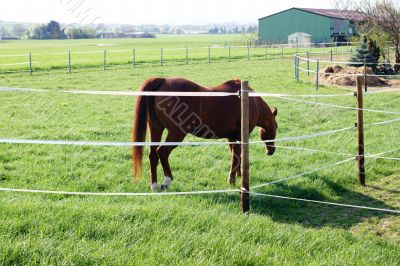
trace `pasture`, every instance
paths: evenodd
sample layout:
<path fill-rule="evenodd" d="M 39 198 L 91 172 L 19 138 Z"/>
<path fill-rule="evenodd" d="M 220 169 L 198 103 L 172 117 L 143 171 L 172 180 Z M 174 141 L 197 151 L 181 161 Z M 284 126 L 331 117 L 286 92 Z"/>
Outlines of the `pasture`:
<path fill-rule="evenodd" d="M 400 260 L 400 216 L 395 214 L 252 196 L 250 216 L 240 214 L 239 193 L 188 196 L 116 197 L 63 196 L 0 192 L 0 264 L 102 264 L 251 265 L 309 264 L 314 265 L 397 265 Z M 314 85 L 295 81 L 293 77 L 293 57 L 270 60 L 219 60 L 211 63 L 189 64 L 143 65 L 137 68 L 119 67 L 107 69 L 76 69 L 69 75 L 63 68 L 37 72 L 30 76 L 25 73 L 0 73 L 0 87 L 49 89 L 46 93 L 0 91 L 0 138 L 25 139 L 103 141 L 130 141 L 135 97 L 67 94 L 60 90 L 97 90 L 134 91 L 149 76 L 181 76 L 205 85 L 216 85 L 236 77 L 250 81 L 250 86 L 258 92 L 286 93 L 292 95 L 316 94 Z M 149 192 L 149 166 L 145 156 L 144 175 L 140 182 L 133 183 L 130 147 L 90 147 L 0 144 L 0 187 L 69 191 L 112 192 Z M 400 209 L 400 192 L 399 161 L 370 158 L 366 160 L 367 188 L 358 186 L 356 160 L 272 186 L 261 188 L 256 192 L 292 197 L 392 209 Z M 266 157 L 264 145 L 250 145 L 250 181 L 252 186 L 302 173 L 350 158 L 357 152 L 357 130 L 349 130 L 317 138 L 277 143 L 278 147 L 275 156 Z M 225 146 L 179 147 L 172 153 L 170 161 L 175 177 L 170 192 L 230 189 L 226 181 L 230 164 L 229 147 Z M 278 98 L 266 97 L 267 104 L 278 109 L 278 138 L 303 135 L 354 126 L 357 111 L 300 103 Z M 398 148 L 399 123 L 365 127 L 366 154 L 376 154 Z M 0 54 L 52 51 L 83 45 L 83 41 L 37 42 L 1 43 Z M 143 47 L 183 47 L 188 43 L 200 47 L 225 40 L 242 41 L 239 36 L 218 37 L 202 36 L 174 37 L 143 41 Z M 365 108 L 399 112 L 400 96 L 396 91 L 365 95 Z M 350 96 L 305 99 L 310 101 L 355 107 L 355 98 Z M 365 124 L 397 119 L 399 115 L 365 112 Z M 351 89 L 322 86 L 318 94 L 347 94 Z M 92 45 L 121 40 L 89 40 Z M 292 149 L 293 147 L 329 151 L 334 153 Z M 250 140 L 259 140 L 258 131 L 254 131 Z M 398 151 L 386 156 L 398 158 Z M 189 136 L 185 141 L 201 141 Z"/>

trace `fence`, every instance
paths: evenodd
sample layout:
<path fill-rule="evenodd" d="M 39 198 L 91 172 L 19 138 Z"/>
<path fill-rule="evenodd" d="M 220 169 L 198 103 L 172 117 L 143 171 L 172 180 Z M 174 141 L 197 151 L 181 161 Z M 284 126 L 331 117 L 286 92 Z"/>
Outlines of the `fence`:
<path fill-rule="evenodd" d="M 235 97 L 240 96 L 241 100 L 242 118 L 242 138 L 240 142 L 229 143 L 243 146 L 242 147 L 242 185 L 240 190 L 236 189 L 201 191 L 156 193 L 92 192 L 79 192 L 57 191 L 40 190 L 9 188 L 0 188 L 0 191 L 9 192 L 88 196 L 173 196 L 230 193 L 241 193 L 241 203 L 243 212 L 248 212 L 250 205 L 250 196 L 258 196 L 300 201 L 377 211 L 400 214 L 400 210 L 385 209 L 330 202 L 311 200 L 275 195 L 265 194 L 254 192 L 254 190 L 264 187 L 273 185 L 298 178 L 320 171 L 333 168 L 340 165 L 350 162 L 357 158 L 359 162 L 359 179 L 361 184 L 365 184 L 365 172 L 363 166 L 365 158 L 377 159 L 376 158 L 399 161 L 400 158 L 385 157 L 385 155 L 395 152 L 400 151 L 400 148 L 375 154 L 364 154 L 363 145 L 362 127 L 364 123 L 362 117 L 363 112 L 375 112 L 383 114 L 393 114 L 400 115 L 400 112 L 387 111 L 383 110 L 364 109 L 362 104 L 363 94 L 361 87 L 361 81 L 359 78 L 358 87 L 358 93 L 357 98 L 359 103 L 358 108 L 318 103 L 300 99 L 293 99 L 297 97 L 303 98 L 308 97 L 312 98 L 317 97 L 346 97 L 350 94 L 330 95 L 294 95 L 263 93 L 256 93 L 248 90 L 248 82 L 242 82 L 242 88 L 239 94 L 233 93 L 226 93 L 164 92 L 137 92 L 133 93 L 121 92 L 66 91 L 62 91 L 59 93 L 80 93 L 90 95 L 146 96 L 168 96 L 201 97 Z M 277 143 L 281 142 L 302 140 L 316 138 L 323 136 L 335 134 L 353 129 L 354 126 L 337 129 L 325 132 L 319 132 L 314 134 L 303 136 L 288 137 L 279 139 L 262 141 L 249 141 L 248 131 L 248 119 L 249 97 L 264 97 L 266 96 L 306 104 L 319 104 L 331 108 L 339 108 L 351 110 L 356 110 L 358 113 L 359 151 L 357 155 L 353 154 L 348 154 L 331 151 L 317 150 L 293 147 L 282 147 L 289 149 L 305 150 L 322 153 L 336 154 L 348 157 L 347 159 L 306 172 L 287 177 L 282 179 L 250 187 L 248 156 L 249 154 L 248 145 L 270 142 L 273 141 Z M 77 141 L 39 140 L 9 139 L 0 139 L 0 143 L 9 144 L 50 145 L 104 146 L 130 147 L 135 146 L 158 146 L 163 145 L 184 146 L 217 145 L 224 145 L 228 144 L 227 142 L 188 142 L 176 143 L 166 142 L 162 143 L 140 142 L 135 143 L 129 142 L 99 142 Z M 47 90 L 35 90 L 25 89 L 3 88 L 0 91 L 7 91 L 41 93 L 50 92 Z M 375 126 L 393 123 L 400 122 L 400 119 L 395 119 L 369 124 L 369 126 Z"/>
<path fill-rule="evenodd" d="M 329 60 L 314 59 L 310 57 L 311 53 L 306 52 L 304 57 L 296 53 L 294 56 L 294 78 L 298 81 L 312 82 L 312 79 L 314 79 L 317 92 L 319 88 L 321 76 L 354 77 L 364 77 L 364 87 L 366 92 L 368 88 L 368 78 L 372 77 L 388 79 L 400 79 L 400 74 L 380 74 L 368 73 L 367 68 L 373 66 L 377 65 L 381 65 L 388 68 L 400 65 L 399 63 L 378 63 L 354 62 L 346 61 L 346 59 L 343 59 L 344 53 L 342 53 L 342 61 L 334 61 L 332 50 L 331 50 L 328 55 L 331 59 Z M 323 67 L 330 66 L 332 67 L 337 66 L 354 66 L 363 67 L 362 73 L 348 73 L 322 72 Z M 302 79 L 300 76 L 301 73 L 306 73 L 306 79 Z M 323 56 L 327 54 L 321 53 L 315 53 L 313 54 Z M 334 84 L 327 84 L 330 85 L 336 85 Z"/>
<path fill-rule="evenodd" d="M 11 55 L 4 54 L 0 55 L 0 74 L 24 72 L 31 75 L 35 72 L 55 70 L 64 70 L 69 73 L 77 69 L 95 68 L 105 70 L 117 67 L 133 68 L 151 66 L 186 65 L 198 63 L 229 62 L 240 60 L 246 60 L 249 62 L 253 60 L 272 60 L 282 58 L 291 58 L 294 53 L 314 53 L 321 50 L 321 53 L 326 53 L 325 48 L 313 48 L 313 47 L 301 48 L 282 44 L 280 45 L 248 46 L 217 46 L 197 47 L 148 49 L 144 48 L 140 49 L 136 48 L 121 50 L 108 49 L 95 51 L 76 51 L 68 50 L 63 52 L 49 53 L 31 53 Z M 336 46 L 332 53 L 337 54 L 342 54 L 349 53 L 352 48 L 349 46 Z"/>

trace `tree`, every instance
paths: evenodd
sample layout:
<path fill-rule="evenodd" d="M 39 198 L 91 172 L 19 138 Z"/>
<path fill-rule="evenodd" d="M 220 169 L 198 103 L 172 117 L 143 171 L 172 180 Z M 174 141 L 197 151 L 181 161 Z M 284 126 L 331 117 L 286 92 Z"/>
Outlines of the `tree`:
<path fill-rule="evenodd" d="M 9 31 L 4 27 L 1 27 L 0 30 L 0 37 L 5 37 L 9 35 Z"/>
<path fill-rule="evenodd" d="M 47 29 L 47 26 L 45 25 L 41 25 L 34 28 L 31 34 L 31 38 L 34 39 L 40 40 L 45 39 L 50 39 Z"/>
<path fill-rule="evenodd" d="M 363 0 L 358 9 L 364 14 L 365 18 L 361 24 L 372 32 L 375 32 L 379 34 L 385 34 L 389 39 L 392 44 L 395 48 L 395 63 L 400 64 L 400 0 L 377 0 L 373 1 L 367 0 Z M 397 73 L 399 73 L 400 65 L 395 65 L 394 70 Z"/>
<path fill-rule="evenodd" d="M 379 60 L 381 54 L 380 49 L 377 45 L 376 41 L 370 38 L 369 38 L 365 35 L 362 40 L 360 47 L 357 48 L 356 53 L 351 59 L 350 61 L 353 62 L 357 63 L 361 63 L 365 62 L 370 65 L 373 71 L 376 72 Z M 355 64 L 351 66 L 354 66 L 358 67 L 361 65 L 357 64 Z"/>
<path fill-rule="evenodd" d="M 36 27 L 31 31 L 30 36 L 31 39 L 65 39 L 66 37 L 65 33 L 64 32 L 61 28 L 58 22 L 54 21 L 50 21 L 47 25 L 41 25 Z"/>
<path fill-rule="evenodd" d="M 47 31 L 50 39 L 65 39 L 66 37 L 64 33 L 61 29 L 60 24 L 56 21 L 50 21 L 47 26 Z"/>
<path fill-rule="evenodd" d="M 27 31 L 27 28 L 20 24 L 15 24 L 13 28 L 13 30 L 14 34 L 20 38 L 21 39 Z"/>
<path fill-rule="evenodd" d="M 384 49 L 387 45 L 386 41 L 395 47 L 395 63 L 400 64 L 400 0 L 335 0 L 335 4 L 336 8 L 344 11 L 355 10 L 364 18 L 356 24 L 358 32 L 360 32 L 374 37 L 381 48 L 382 48 L 381 52 L 387 60 Z M 399 73 L 400 65 L 396 65 L 394 68 L 395 73 Z"/>

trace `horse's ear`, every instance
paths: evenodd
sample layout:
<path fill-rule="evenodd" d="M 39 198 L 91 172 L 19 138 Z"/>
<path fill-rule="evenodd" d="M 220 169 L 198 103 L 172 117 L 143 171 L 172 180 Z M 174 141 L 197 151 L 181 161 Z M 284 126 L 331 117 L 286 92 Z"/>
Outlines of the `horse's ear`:
<path fill-rule="evenodd" d="M 275 106 L 273 113 L 274 116 L 276 117 L 278 114 L 278 110 Z"/>

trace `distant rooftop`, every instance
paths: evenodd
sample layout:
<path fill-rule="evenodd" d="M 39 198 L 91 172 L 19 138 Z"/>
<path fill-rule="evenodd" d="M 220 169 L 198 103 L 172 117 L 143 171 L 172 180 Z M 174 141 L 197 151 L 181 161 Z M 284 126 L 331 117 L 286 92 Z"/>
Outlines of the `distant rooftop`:
<path fill-rule="evenodd" d="M 324 9 L 304 8 L 295 8 L 295 7 L 264 17 L 263 18 L 269 17 L 289 10 L 294 9 L 300 10 L 311 13 L 315 14 L 332 18 L 342 19 L 358 21 L 363 20 L 364 16 L 361 12 L 352 10 L 348 10 L 330 9 Z"/>

